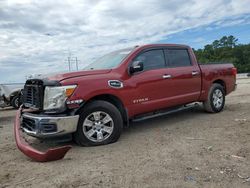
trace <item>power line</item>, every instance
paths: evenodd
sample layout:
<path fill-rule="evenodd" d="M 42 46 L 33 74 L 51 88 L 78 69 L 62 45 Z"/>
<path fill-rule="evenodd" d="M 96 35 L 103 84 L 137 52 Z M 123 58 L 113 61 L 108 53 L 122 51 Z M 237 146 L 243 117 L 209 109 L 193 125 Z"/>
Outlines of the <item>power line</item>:
<path fill-rule="evenodd" d="M 79 66 L 79 61 L 77 57 L 73 57 L 69 56 L 67 58 L 68 67 L 69 71 L 74 70 L 77 70 L 78 72 Z M 75 69 L 74 68 L 75 65 Z"/>

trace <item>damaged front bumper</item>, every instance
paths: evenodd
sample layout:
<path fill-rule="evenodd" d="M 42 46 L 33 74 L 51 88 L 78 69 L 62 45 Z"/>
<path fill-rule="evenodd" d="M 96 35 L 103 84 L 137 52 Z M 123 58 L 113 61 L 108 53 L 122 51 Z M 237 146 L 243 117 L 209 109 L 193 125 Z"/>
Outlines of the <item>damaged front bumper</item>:
<path fill-rule="evenodd" d="M 39 138 L 44 138 L 60 136 L 72 133 L 76 131 L 79 117 L 79 115 L 71 116 L 62 115 L 60 116 L 54 116 L 42 115 L 31 113 L 23 113 L 21 116 L 21 129 L 26 133 L 31 136 Z"/>
<path fill-rule="evenodd" d="M 27 156 L 38 162 L 44 162 L 57 160 L 62 159 L 65 155 L 72 147 L 71 145 L 68 145 L 55 148 L 48 149 L 47 151 L 43 152 L 36 149 L 29 145 L 21 135 L 22 130 L 28 134 L 34 136 L 43 138 L 47 136 L 50 136 L 55 135 L 53 136 L 69 133 L 73 130 L 71 129 L 67 129 L 63 131 L 62 127 L 66 127 L 70 126 L 67 121 L 63 121 L 62 118 L 59 120 L 57 118 L 51 119 L 48 116 L 46 120 L 45 115 L 44 118 L 35 116 L 33 117 L 30 112 L 26 111 L 28 110 L 23 110 L 21 106 L 20 108 L 16 114 L 15 124 L 14 128 L 15 138 L 17 146 L 21 152 L 22 152 Z M 31 119 L 31 117 L 36 120 L 35 123 L 35 129 L 32 131 L 28 130 L 27 128 L 23 129 L 21 125 L 25 114 L 28 114 Z M 40 128 L 42 127 L 40 123 L 45 119 L 47 123 L 48 122 L 54 124 L 52 125 L 57 125 L 58 129 L 55 129 L 56 131 L 49 132 L 49 134 L 44 133 Z M 77 125 L 78 118 L 76 117 L 77 121 L 75 119 L 76 125 L 74 126 L 78 126 Z"/>

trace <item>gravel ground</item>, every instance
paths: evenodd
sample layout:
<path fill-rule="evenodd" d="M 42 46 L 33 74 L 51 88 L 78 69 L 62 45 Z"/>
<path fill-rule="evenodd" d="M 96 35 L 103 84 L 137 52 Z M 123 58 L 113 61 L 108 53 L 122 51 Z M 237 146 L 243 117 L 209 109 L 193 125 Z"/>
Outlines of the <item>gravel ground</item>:
<path fill-rule="evenodd" d="M 16 148 L 13 135 L 13 124 L 15 111 L 11 109 L 0 110 L 0 187 L 181 187 L 250 187 L 250 79 L 238 79 L 238 90 L 227 96 L 225 110 L 217 114 L 212 114 L 204 113 L 200 107 L 166 116 L 132 124 L 131 127 L 125 129 L 119 141 L 116 143 L 104 146 L 94 147 L 80 147 L 75 145 L 67 154 L 63 160 L 45 163 L 34 162 L 25 156 Z"/>

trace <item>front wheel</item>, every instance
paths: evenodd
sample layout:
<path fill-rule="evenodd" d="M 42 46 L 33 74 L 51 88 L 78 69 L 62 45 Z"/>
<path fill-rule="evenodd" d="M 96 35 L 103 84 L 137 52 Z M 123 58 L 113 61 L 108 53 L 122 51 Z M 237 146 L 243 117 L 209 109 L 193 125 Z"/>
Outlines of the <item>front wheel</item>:
<path fill-rule="evenodd" d="M 82 146 L 94 146 L 107 144 L 112 143 L 117 141 L 120 136 L 122 131 L 123 123 L 122 117 L 120 111 L 112 104 L 108 102 L 104 101 L 93 101 L 85 106 L 80 114 L 77 130 L 74 134 L 74 138 L 77 143 Z"/>
<path fill-rule="evenodd" d="M 16 109 L 18 109 L 20 106 L 20 97 L 21 96 L 17 95 L 13 97 L 11 101 L 11 105 Z"/>
<path fill-rule="evenodd" d="M 223 110 L 225 102 L 225 91 L 222 85 L 216 83 L 211 86 L 211 87 L 208 94 L 208 99 L 203 103 L 204 107 L 204 109 L 208 112 L 213 113 L 217 113 Z"/>

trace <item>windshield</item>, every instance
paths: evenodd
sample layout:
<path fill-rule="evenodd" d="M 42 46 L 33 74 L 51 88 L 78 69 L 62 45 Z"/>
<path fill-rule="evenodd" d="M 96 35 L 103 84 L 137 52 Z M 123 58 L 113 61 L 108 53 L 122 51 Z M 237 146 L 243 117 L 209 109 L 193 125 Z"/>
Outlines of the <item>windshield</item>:
<path fill-rule="evenodd" d="M 124 50 L 120 50 L 112 52 L 103 56 L 92 63 L 84 68 L 84 70 L 90 70 L 105 69 L 109 69 L 117 67 L 122 61 L 132 50 L 133 49 L 122 49 Z"/>

